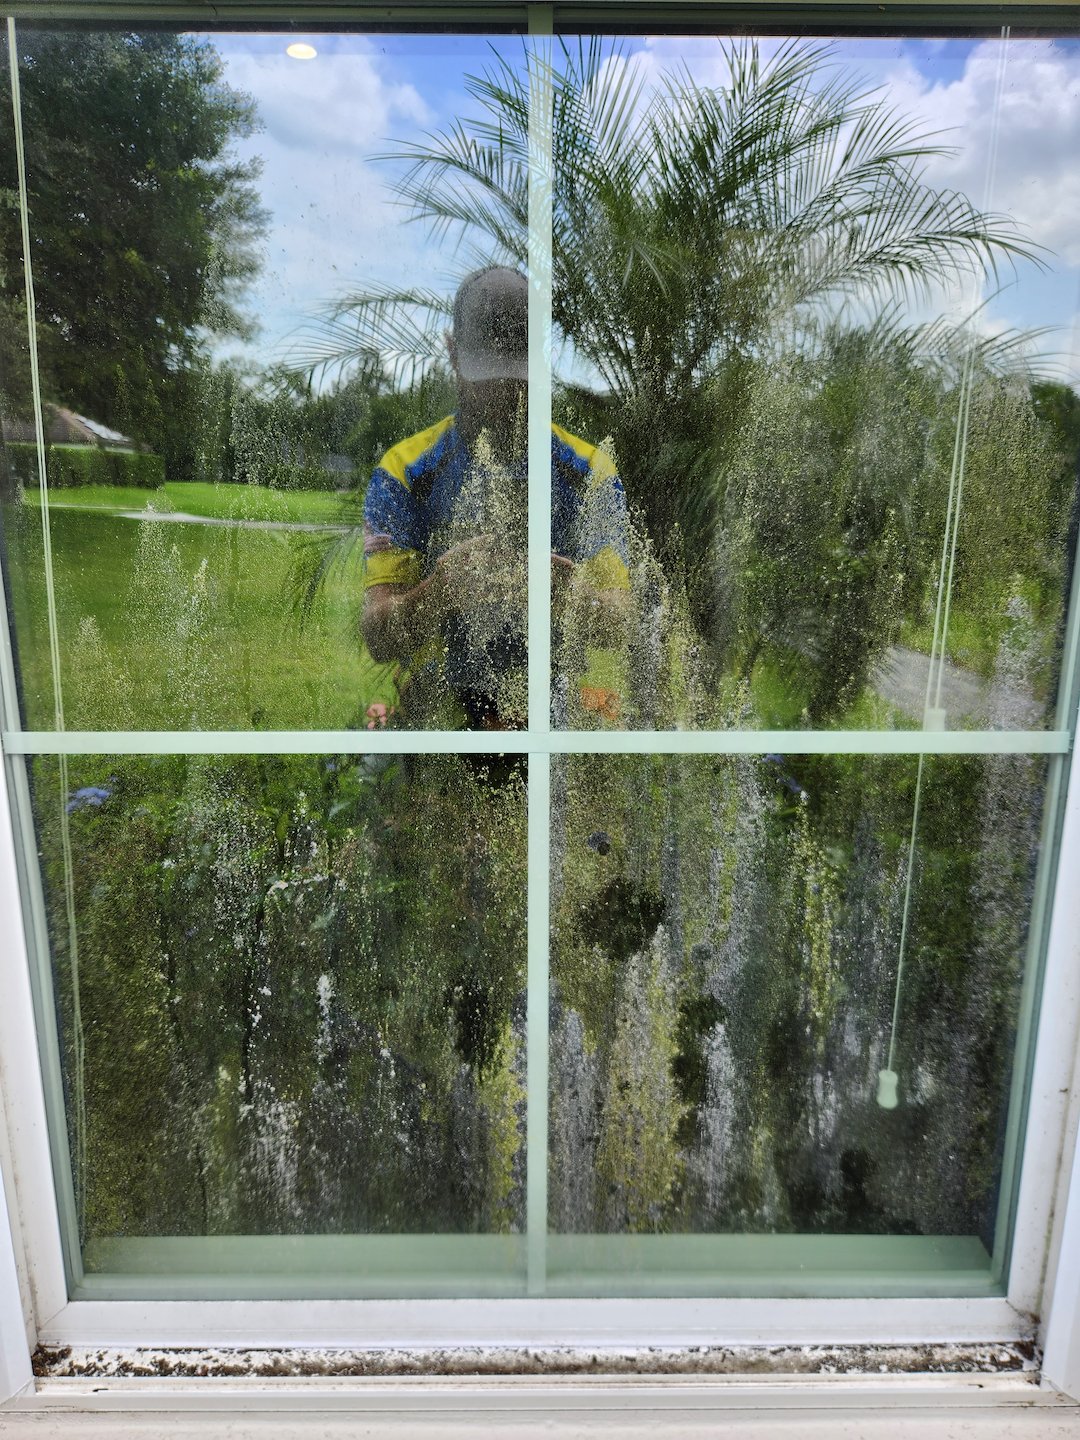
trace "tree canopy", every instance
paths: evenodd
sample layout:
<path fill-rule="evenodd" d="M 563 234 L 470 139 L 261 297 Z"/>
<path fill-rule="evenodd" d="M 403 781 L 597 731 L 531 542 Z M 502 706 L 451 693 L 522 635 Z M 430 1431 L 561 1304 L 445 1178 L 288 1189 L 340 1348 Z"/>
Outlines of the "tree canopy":
<path fill-rule="evenodd" d="M 730 82 L 719 89 L 698 84 L 688 72 L 671 72 L 650 92 L 633 63 L 600 41 L 564 48 L 554 67 L 553 317 L 557 329 L 624 413 L 672 414 L 735 362 L 761 355 L 768 341 L 814 310 L 854 296 L 873 310 L 975 266 L 988 271 L 1033 251 L 1008 217 L 984 214 L 958 191 L 936 188 L 924 178 L 926 161 L 943 147 L 832 60 L 825 47 L 791 42 L 766 61 L 753 41 L 726 48 Z M 462 247 L 464 267 L 489 260 L 527 265 L 529 78 L 504 56 L 467 84 L 477 112 L 382 158 L 406 165 L 397 188 L 414 219 Z M 347 296 L 322 328 L 310 358 L 317 363 L 438 355 L 447 297 L 419 288 Z M 634 465 L 642 447 L 634 445 L 623 462 Z"/>
<path fill-rule="evenodd" d="M 31 31 L 20 32 L 20 82 L 40 360 L 45 395 L 158 446 L 177 407 L 165 401 L 168 386 L 194 359 L 206 334 L 243 335 L 251 329 L 241 309 L 242 288 L 259 267 L 256 243 L 266 222 L 254 185 L 259 163 L 230 156 L 232 141 L 250 135 L 258 123 L 253 102 L 223 82 L 221 61 L 211 44 L 175 34 Z M 8 202 L 0 209 L 0 299 L 6 316 L 8 369 L 18 377 L 23 276 L 14 146 L 0 147 L 0 186 Z M 0 101 L 10 114 L 10 87 L 6 73 L 0 81 Z"/>
<path fill-rule="evenodd" d="M 904 318 L 939 283 L 995 275 L 1000 267 L 1040 257 L 1009 217 L 984 213 L 960 192 L 932 184 L 926 165 L 942 148 L 937 138 L 866 85 L 823 46 L 791 41 L 767 59 L 754 41 L 725 47 L 726 84 L 705 86 L 686 70 L 673 70 L 652 84 L 616 46 L 598 41 L 564 45 L 553 60 L 553 321 L 572 361 L 556 399 L 562 421 L 595 440 L 608 436 L 629 495 L 669 572 L 684 576 L 697 630 L 724 651 L 717 545 L 734 522 L 727 494 L 754 409 L 781 371 L 803 388 L 820 454 L 847 466 L 836 437 L 861 432 L 889 397 L 875 393 L 929 352 L 942 379 L 960 356 L 1010 355 L 1018 342 L 1015 334 L 979 341 L 941 320 L 918 327 Z M 397 147 L 398 191 L 416 221 L 461 249 L 463 268 L 490 260 L 525 266 L 528 259 L 529 79 L 523 68 L 500 56 L 467 86 L 475 108 L 441 132 Z M 406 374 L 417 358 L 438 356 L 448 297 L 416 288 L 349 295 L 325 319 L 308 354 L 315 365 L 381 361 Z M 815 486 L 821 558 L 850 543 L 856 556 L 883 549 L 885 524 L 910 509 L 910 469 L 891 463 L 833 496 L 836 467 L 825 466 Z M 864 673 L 868 651 L 857 665 L 848 657 L 830 705 Z M 838 417 L 836 395 L 870 398 L 870 410 Z M 761 480 L 767 494 L 775 434 L 765 446 Z M 818 614 L 813 650 L 835 627 Z M 842 608 L 848 619 L 859 608 L 848 586 Z M 851 507 L 861 495 L 869 507 L 857 522 Z M 854 349 L 839 342 L 845 332 L 862 334 Z M 758 552 L 769 536 L 754 522 Z M 864 579 L 877 569 L 851 561 Z M 795 490 L 811 482 L 800 470 Z"/>

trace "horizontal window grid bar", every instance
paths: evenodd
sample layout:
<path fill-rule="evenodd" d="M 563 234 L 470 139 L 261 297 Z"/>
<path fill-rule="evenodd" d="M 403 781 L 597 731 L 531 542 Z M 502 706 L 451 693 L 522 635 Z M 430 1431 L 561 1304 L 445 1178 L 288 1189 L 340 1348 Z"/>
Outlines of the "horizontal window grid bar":
<path fill-rule="evenodd" d="M 827 4 L 777 3 L 773 0 L 739 0 L 726 4 L 711 0 L 682 0 L 659 4 L 654 0 L 588 0 L 584 3 L 564 0 L 554 6 L 555 28 L 595 24 L 607 27 L 651 23 L 652 29 L 675 33 L 680 24 L 735 28 L 743 16 L 773 31 L 786 20 L 822 34 L 834 16 L 843 25 L 894 29 L 914 23 L 936 30 L 958 22 L 991 26 L 1039 23 L 1048 16 L 1059 25 L 1078 13 L 1077 0 L 1042 0 L 1039 4 L 956 0 L 944 5 L 932 0 L 905 0 L 900 4 L 867 4 L 865 0 L 830 0 Z M 434 21 L 459 27 L 474 20 L 523 25 L 532 0 L 510 5 L 504 0 L 398 0 L 394 5 L 357 3 L 353 0 L 321 0 L 305 5 L 301 14 L 295 0 L 220 0 L 212 7 L 195 0 L 37 0 L 13 0 L 3 11 L 17 20 L 98 23 L 144 19 L 152 23 L 193 24 L 204 30 L 263 23 L 294 29 L 373 21 L 401 28 Z"/>
<path fill-rule="evenodd" d="M 59 731 L 0 731 L 0 750 L 10 755 L 113 754 L 147 755 L 312 754 L 636 754 L 653 755 L 864 754 L 869 755 L 972 754 L 1069 754 L 1072 736 L 1068 730 L 1036 731 L 555 731 L 312 731 L 155 731 L 133 732 Z"/>
<path fill-rule="evenodd" d="M 456 34 L 469 30 L 505 30 L 524 34 L 527 27 L 527 3 L 509 4 L 504 0 L 476 0 L 463 4 L 450 0 L 403 0 L 394 4 L 335 3 L 329 0 L 309 5 L 300 14 L 295 0 L 262 0 L 210 6 L 185 0 L 143 0 L 143 4 L 122 0 L 59 0 L 22 0 L 4 7 L 3 14 L 23 24 L 65 24 L 84 27 L 123 25 L 135 22 L 209 32 L 257 27 L 309 32 L 354 26 L 401 32 L 416 28 L 453 30 Z"/>
<path fill-rule="evenodd" d="M 659 9 L 655 3 L 622 3 L 618 0 L 588 0 L 580 5 L 571 0 L 554 6 L 554 34 L 586 33 L 635 35 L 659 33 L 685 35 L 718 33 L 767 35 L 848 36 L 914 33 L 960 36 L 999 35 L 1002 25 L 1009 26 L 1011 38 L 1073 33 L 1080 24 L 1080 7 L 1075 0 L 1051 0 L 1038 4 L 960 0 L 947 6 L 924 0 L 867 5 L 857 0 L 832 0 L 826 4 L 774 3 L 765 0 L 740 0 L 724 5 L 711 0 L 678 0 Z"/>

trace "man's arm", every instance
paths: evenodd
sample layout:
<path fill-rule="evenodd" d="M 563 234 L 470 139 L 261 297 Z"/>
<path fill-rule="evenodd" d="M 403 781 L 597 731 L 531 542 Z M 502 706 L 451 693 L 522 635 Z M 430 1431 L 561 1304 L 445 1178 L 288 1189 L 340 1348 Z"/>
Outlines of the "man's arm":
<path fill-rule="evenodd" d="M 487 576 L 491 567 L 489 557 L 494 541 L 490 535 L 482 535 L 461 543 L 439 557 L 429 575 L 416 583 L 399 582 L 369 584 L 365 591 L 360 631 L 372 657 L 379 661 L 408 660 L 439 634 L 443 618 L 452 611 L 467 612 L 471 606 L 495 599 Z"/>
<path fill-rule="evenodd" d="M 495 594 L 485 579 L 491 568 L 490 551 L 496 546 L 492 536 L 484 535 L 461 544 L 439 558 L 430 576 L 415 584 L 377 583 L 366 589 L 361 619 L 361 633 L 371 656 L 378 661 L 407 660 L 438 634 L 442 620 L 453 609 L 467 613 L 473 606 L 506 598 Z M 551 555 L 553 612 L 557 615 L 563 610 L 577 567 L 570 560 L 555 554 Z M 604 624 L 622 612 L 622 595 L 588 588 L 591 615 Z M 520 599 L 523 617 L 527 601 L 523 590 Z"/>
<path fill-rule="evenodd" d="M 372 658 L 380 662 L 406 660 L 418 651 L 437 630 L 439 609 L 436 603 L 436 578 L 434 574 L 414 585 L 406 586 L 398 583 L 376 584 L 366 589 L 361 619 L 361 633 Z"/>

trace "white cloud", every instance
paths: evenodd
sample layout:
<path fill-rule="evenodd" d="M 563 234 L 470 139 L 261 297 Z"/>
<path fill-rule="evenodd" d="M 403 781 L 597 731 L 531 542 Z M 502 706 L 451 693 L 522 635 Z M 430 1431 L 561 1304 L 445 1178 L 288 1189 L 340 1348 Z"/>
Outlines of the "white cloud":
<path fill-rule="evenodd" d="M 999 96 L 1000 40 L 975 46 L 960 77 L 938 84 L 905 62 L 886 75 L 889 97 L 902 109 L 919 117 L 954 150 L 953 155 L 931 159 L 926 170 L 929 179 L 965 192 L 977 205 L 1008 214 L 1034 239 L 1070 266 L 1080 264 L 1080 51 L 1047 41 L 1021 39 L 1005 42 Z M 996 137 L 995 164 L 988 170 L 988 159 Z"/>
<path fill-rule="evenodd" d="M 729 55 L 733 46 L 737 47 L 742 43 L 739 39 L 722 41 L 714 37 L 679 38 L 675 37 L 650 37 L 646 39 L 642 61 L 654 75 L 681 69 L 687 72 L 695 84 L 701 87 L 724 87 L 730 83 L 731 75 Z M 764 37 L 757 40 L 758 53 L 763 64 L 767 64 L 787 42 L 780 39 Z"/>
<path fill-rule="evenodd" d="M 433 112 L 413 84 L 394 79 L 378 56 L 351 44 L 347 50 L 322 50 L 316 60 L 301 63 L 280 52 L 239 51 L 232 45 L 224 54 L 227 82 L 254 98 L 263 128 L 240 148 L 240 154 L 260 156 L 263 168 L 258 184 L 262 204 L 270 214 L 270 226 L 263 243 L 263 269 L 249 296 L 249 309 L 262 328 L 253 359 L 279 358 L 289 348 L 288 334 L 314 312 L 349 289 L 368 283 L 399 284 L 431 280 L 435 260 L 421 230 L 405 223 L 405 213 L 395 201 L 386 169 L 371 157 L 387 149 L 390 139 L 432 124 Z"/>
<path fill-rule="evenodd" d="M 375 56 L 359 48 L 320 54 L 315 61 L 295 61 L 283 53 L 229 52 L 227 62 L 227 82 L 256 97 L 266 136 L 282 147 L 304 151 L 309 165 L 319 156 L 340 152 L 351 156 L 368 153 L 385 143 L 391 122 L 428 123 L 432 112 L 412 83 L 393 80 L 381 73 Z"/>
<path fill-rule="evenodd" d="M 1010 214 L 1035 239 L 1071 265 L 1080 264 L 1080 47 L 1048 41 L 1022 39 L 1007 41 L 1000 104 L 996 103 L 1002 42 L 990 41 L 971 47 L 960 76 L 943 81 L 921 71 L 908 57 L 884 61 L 878 45 L 866 49 L 870 64 L 860 63 L 860 42 L 846 42 L 835 58 L 865 73 L 870 86 L 880 85 L 879 97 L 919 123 L 956 153 L 928 160 L 926 177 L 935 183 L 961 190 L 978 205 Z M 664 75 L 683 67 L 700 86 L 726 86 L 730 72 L 724 47 L 714 38 L 653 37 L 628 63 L 635 65 L 650 90 L 663 83 Z M 987 159 L 997 114 L 997 158 L 989 194 L 986 185 Z M 785 42 L 768 38 L 758 42 L 763 63 L 767 63 Z M 930 64 L 950 45 L 967 47 L 967 42 L 942 42 L 925 48 Z"/>
<path fill-rule="evenodd" d="M 926 159 L 924 175 L 929 183 L 962 192 L 978 207 L 1008 216 L 1022 234 L 1043 248 L 1049 274 L 1021 262 L 1014 277 L 1006 262 L 999 277 L 1009 287 L 978 310 L 995 283 L 978 284 L 962 277 L 910 306 L 913 318 L 967 318 L 976 308 L 975 330 L 987 335 L 1011 327 L 1055 326 L 1058 332 L 1041 343 L 1075 374 L 1080 368 L 1077 341 L 1080 276 L 1080 45 L 1053 41 L 1017 39 L 982 43 L 948 40 L 920 46 L 919 51 L 882 41 L 844 41 L 834 47 L 833 60 L 854 75 L 864 74 L 869 89 L 951 152 Z M 675 67 L 685 67 L 699 85 L 725 85 L 730 73 L 723 47 L 712 39 L 667 38 L 647 40 L 642 54 L 633 58 L 651 88 Z M 784 42 L 770 38 L 759 42 L 763 62 L 771 58 Z"/>
<path fill-rule="evenodd" d="M 731 82 L 730 54 L 733 45 L 737 46 L 744 42 L 723 40 L 713 37 L 645 37 L 642 48 L 629 53 L 625 51 L 609 56 L 600 68 L 601 85 L 610 81 L 626 83 L 626 77 L 632 74 L 642 86 L 639 109 L 645 107 L 653 96 L 671 83 L 687 78 L 697 87 L 714 89 L 727 87 Z M 785 42 L 771 39 L 762 39 L 757 42 L 762 64 L 770 61 Z"/>
<path fill-rule="evenodd" d="M 962 191 L 978 206 L 1008 217 L 1024 236 L 1043 248 L 1044 273 L 1028 262 L 1001 268 L 1002 292 L 992 296 L 992 280 L 980 287 L 958 284 L 934 297 L 932 312 L 960 318 L 986 295 L 991 297 L 976 319 L 976 329 L 986 335 L 1007 327 L 1048 329 L 1032 346 L 1074 382 L 1080 375 L 1080 60 L 1080 47 L 1042 40 L 987 41 L 971 48 L 962 70 L 943 81 L 905 61 L 886 68 L 882 76 L 890 102 L 935 132 L 952 153 L 928 160 L 925 173 L 930 182 Z"/>

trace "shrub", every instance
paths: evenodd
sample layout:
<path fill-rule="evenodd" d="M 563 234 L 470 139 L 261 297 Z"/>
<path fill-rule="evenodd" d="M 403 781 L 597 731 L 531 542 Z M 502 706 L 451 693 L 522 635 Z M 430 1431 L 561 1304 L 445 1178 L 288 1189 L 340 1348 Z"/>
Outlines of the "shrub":
<path fill-rule="evenodd" d="M 338 476 L 319 465 L 304 464 L 299 462 L 280 461 L 266 464 L 263 468 L 262 483 L 276 489 L 303 491 L 321 491 L 334 488 Z"/>
<path fill-rule="evenodd" d="M 114 485 L 156 489 L 165 483 L 165 464 L 160 455 L 125 449 L 108 449 L 91 445 L 53 444 L 47 448 L 46 459 L 49 483 L 52 488 L 67 488 L 90 485 Z M 6 447 L 16 478 L 25 485 L 37 485 L 36 447 L 32 443 L 18 442 Z"/>
<path fill-rule="evenodd" d="M 49 484 L 54 488 L 66 488 L 90 485 L 102 485 L 110 483 L 110 469 L 106 453 L 96 446 L 69 444 L 54 444 L 48 448 L 46 461 Z"/>
<path fill-rule="evenodd" d="M 23 485 L 37 485 L 39 481 L 37 462 L 37 448 L 35 443 L 25 442 L 7 442 L 4 448 L 14 479 Z"/>
<path fill-rule="evenodd" d="M 116 485 L 156 489 L 165 483 L 165 464 L 162 456 L 155 454 L 123 449 L 114 449 L 100 452 L 107 457 L 110 471 L 110 482 Z"/>

